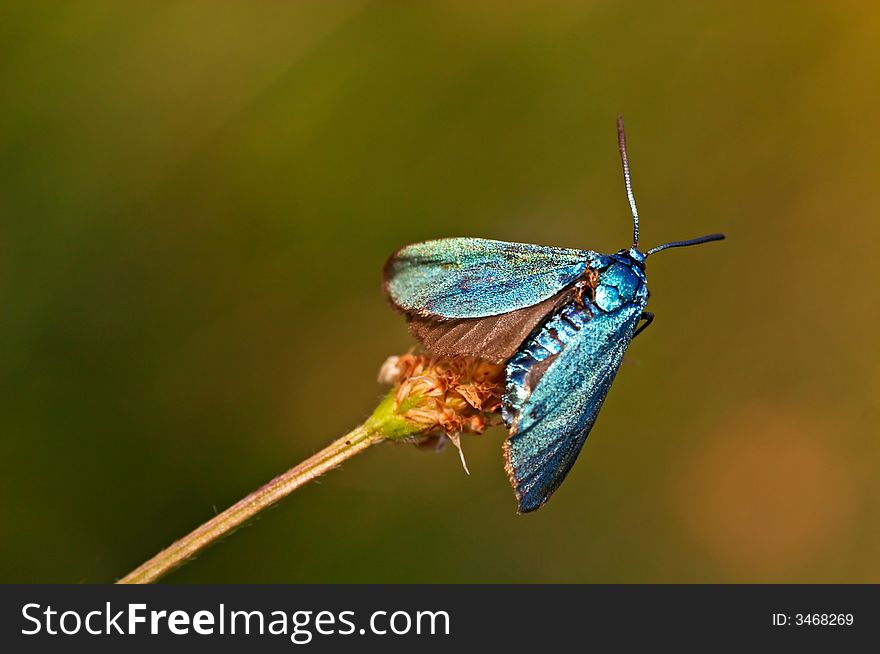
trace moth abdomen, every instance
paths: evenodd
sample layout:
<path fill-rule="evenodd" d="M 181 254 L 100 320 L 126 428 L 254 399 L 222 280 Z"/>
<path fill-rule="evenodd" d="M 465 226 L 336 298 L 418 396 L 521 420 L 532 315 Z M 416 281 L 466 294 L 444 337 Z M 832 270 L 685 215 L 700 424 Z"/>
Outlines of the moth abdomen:
<path fill-rule="evenodd" d="M 570 341 L 592 318 L 596 310 L 595 306 L 583 297 L 577 297 L 554 312 L 545 321 L 520 347 L 517 352 L 507 363 L 507 379 L 502 405 L 502 417 L 508 427 L 514 426 L 524 405 L 545 372 Z"/>

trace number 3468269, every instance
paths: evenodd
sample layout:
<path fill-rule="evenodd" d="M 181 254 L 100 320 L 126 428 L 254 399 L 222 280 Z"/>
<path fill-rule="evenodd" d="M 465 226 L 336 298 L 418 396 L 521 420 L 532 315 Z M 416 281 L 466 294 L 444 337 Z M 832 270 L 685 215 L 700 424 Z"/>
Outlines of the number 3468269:
<path fill-rule="evenodd" d="M 849 626 L 853 624 L 854 620 L 853 614 L 833 614 L 821 613 L 803 614 L 799 613 L 794 615 L 794 624 L 797 626 L 805 625 L 816 626 Z"/>

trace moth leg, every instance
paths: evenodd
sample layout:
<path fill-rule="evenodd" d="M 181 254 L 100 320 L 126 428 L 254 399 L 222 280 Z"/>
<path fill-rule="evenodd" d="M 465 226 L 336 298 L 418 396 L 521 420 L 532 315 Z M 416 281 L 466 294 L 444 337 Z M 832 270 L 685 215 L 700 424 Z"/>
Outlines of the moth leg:
<path fill-rule="evenodd" d="M 649 326 L 653 322 L 655 315 L 651 312 L 643 311 L 639 319 L 644 321 L 644 323 L 640 325 L 634 333 L 633 338 L 637 336 Z"/>

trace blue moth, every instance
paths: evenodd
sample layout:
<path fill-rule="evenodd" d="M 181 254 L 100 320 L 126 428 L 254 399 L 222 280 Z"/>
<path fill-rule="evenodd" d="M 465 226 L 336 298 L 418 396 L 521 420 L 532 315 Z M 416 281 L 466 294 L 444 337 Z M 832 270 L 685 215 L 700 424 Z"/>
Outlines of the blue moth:
<path fill-rule="evenodd" d="M 614 254 L 472 238 L 446 238 L 404 246 L 389 259 L 384 270 L 385 289 L 393 305 L 408 316 L 411 329 L 429 354 L 440 356 L 474 356 L 505 365 L 506 378 L 501 413 L 510 434 L 504 445 L 505 465 L 522 513 L 536 510 L 544 504 L 566 477 L 592 428 L 630 341 L 650 324 L 655 316 L 646 310 L 649 295 L 645 272 L 646 258 L 662 250 L 724 239 L 722 234 L 666 243 L 643 252 L 639 248 L 639 219 L 632 188 L 623 121 L 618 116 L 617 133 L 626 190 L 633 218 L 633 245 Z"/>

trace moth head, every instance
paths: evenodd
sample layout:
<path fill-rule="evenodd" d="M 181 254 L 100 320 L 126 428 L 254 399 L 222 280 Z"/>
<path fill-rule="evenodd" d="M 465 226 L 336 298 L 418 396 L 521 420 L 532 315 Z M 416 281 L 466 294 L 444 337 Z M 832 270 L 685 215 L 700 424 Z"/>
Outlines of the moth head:
<path fill-rule="evenodd" d="M 624 304 L 629 304 L 647 296 L 647 287 L 643 267 L 635 265 L 628 251 L 623 250 L 612 258 L 612 263 L 599 273 L 599 281 L 594 293 L 594 301 L 599 308 L 604 311 L 614 311 Z"/>

